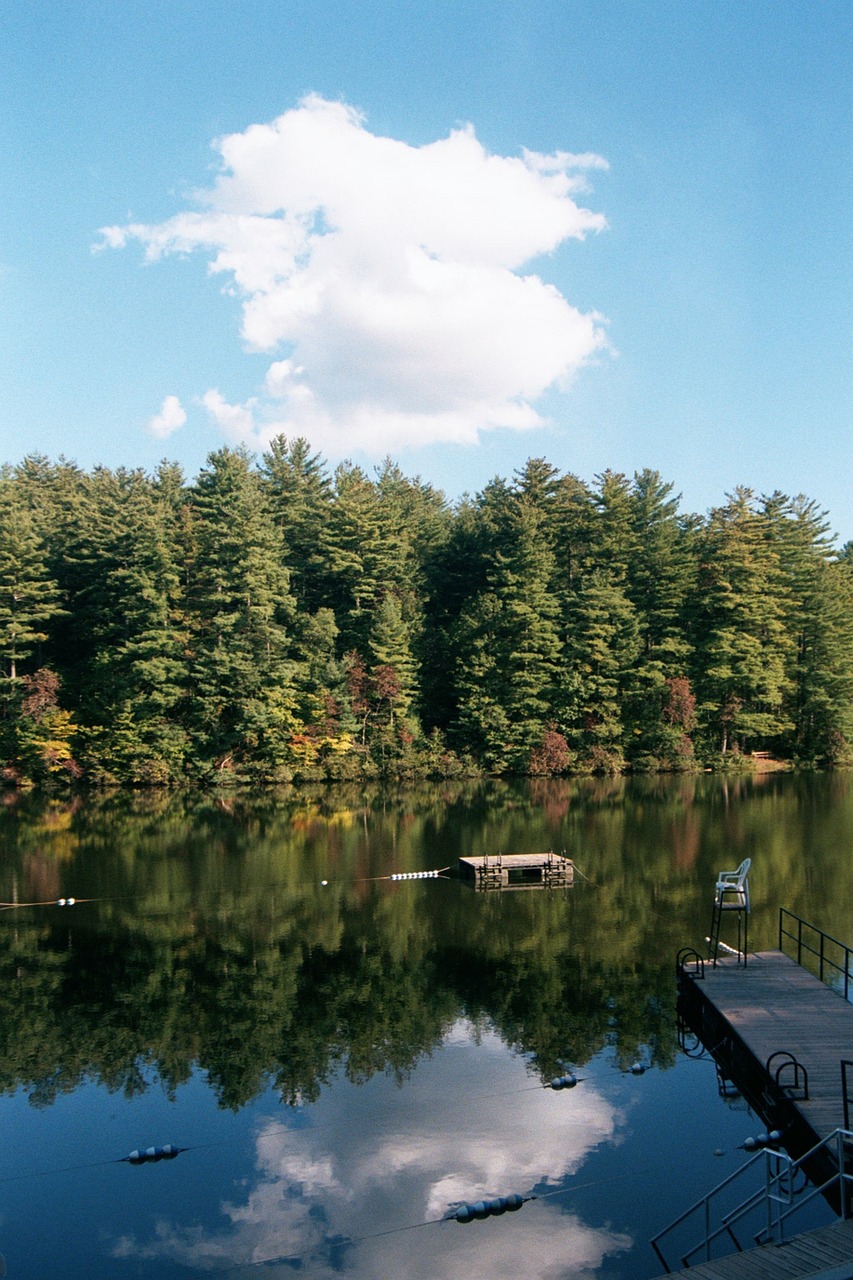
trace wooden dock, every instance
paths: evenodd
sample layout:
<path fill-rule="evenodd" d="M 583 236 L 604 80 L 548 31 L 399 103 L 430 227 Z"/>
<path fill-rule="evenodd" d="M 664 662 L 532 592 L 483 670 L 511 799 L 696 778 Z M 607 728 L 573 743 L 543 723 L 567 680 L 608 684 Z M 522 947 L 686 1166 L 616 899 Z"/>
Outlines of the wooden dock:
<path fill-rule="evenodd" d="M 807 1280 L 853 1280 L 853 1220 L 848 1219 L 801 1234 L 782 1244 L 767 1244 L 713 1261 L 698 1263 L 685 1270 L 670 1273 L 658 1280 Z"/>
<path fill-rule="evenodd" d="M 816 1153 L 812 1150 L 846 1124 L 841 1062 L 853 1058 L 853 1004 L 780 950 L 749 954 L 746 966 L 736 956 L 719 958 L 716 965 L 701 963 L 695 953 L 681 953 L 678 966 L 678 1012 L 681 1035 L 691 1032 L 715 1059 L 722 1082 L 732 1081 L 768 1130 L 781 1132 L 780 1147 L 801 1164 L 814 1185 L 819 1186 L 833 1211 L 849 1215 L 834 1225 L 715 1260 L 696 1264 L 677 1275 L 697 1280 L 769 1280 L 776 1277 L 821 1277 L 825 1280 L 853 1280 L 853 1229 L 849 1196 L 843 1204 L 837 1176 L 840 1157 L 849 1171 L 848 1156 L 835 1140 Z"/>
<path fill-rule="evenodd" d="M 785 1146 L 796 1159 L 845 1123 L 841 1067 L 841 1060 L 853 1058 L 853 1005 L 781 951 L 751 953 L 747 967 L 728 957 L 719 959 L 715 968 L 706 961 L 703 979 L 684 969 L 679 978 L 679 1013 L 770 1127 L 785 1129 Z M 779 1055 L 790 1054 L 805 1069 L 799 1081 L 808 1088 L 797 1088 L 794 1068 L 784 1067 L 776 1082 L 776 1072 L 783 1060 Z"/>
<path fill-rule="evenodd" d="M 475 888 L 481 890 L 512 890 L 570 886 L 574 879 L 574 862 L 564 855 L 548 851 L 544 853 L 511 854 L 501 853 L 493 855 L 459 857 L 459 871 L 461 878 L 473 883 Z"/>

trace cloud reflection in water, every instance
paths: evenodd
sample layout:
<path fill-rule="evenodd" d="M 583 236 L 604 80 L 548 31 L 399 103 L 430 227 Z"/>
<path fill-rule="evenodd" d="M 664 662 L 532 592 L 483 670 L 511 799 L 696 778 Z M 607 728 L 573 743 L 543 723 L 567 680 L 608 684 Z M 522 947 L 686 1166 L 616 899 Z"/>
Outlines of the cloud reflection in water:
<path fill-rule="evenodd" d="M 358 1086 L 337 1080 L 312 1110 L 311 1128 L 284 1128 L 278 1112 L 266 1115 L 255 1135 L 255 1167 L 245 1197 L 220 1205 L 224 1221 L 212 1232 L 161 1220 L 151 1242 L 120 1240 L 116 1254 L 173 1261 L 202 1270 L 254 1266 L 300 1259 L 300 1274 L 320 1279 L 344 1274 L 357 1280 L 392 1274 L 415 1280 L 456 1280 L 460 1276 L 541 1280 L 594 1275 L 605 1255 L 632 1247 L 628 1236 L 587 1226 L 571 1211 L 571 1193 L 528 1203 L 520 1212 L 473 1223 L 435 1222 L 460 1201 L 513 1193 L 547 1192 L 578 1172 L 588 1154 L 598 1145 L 615 1138 L 620 1117 L 590 1080 L 568 1095 L 536 1087 L 523 1059 L 511 1053 L 497 1035 L 459 1021 L 433 1056 L 423 1060 L 403 1089 L 383 1075 Z"/>

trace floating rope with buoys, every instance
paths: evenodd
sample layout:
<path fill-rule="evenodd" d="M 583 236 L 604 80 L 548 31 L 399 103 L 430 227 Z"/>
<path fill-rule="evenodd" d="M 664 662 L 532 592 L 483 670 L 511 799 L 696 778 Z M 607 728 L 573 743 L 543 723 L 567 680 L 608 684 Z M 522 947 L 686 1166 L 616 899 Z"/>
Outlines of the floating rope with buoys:
<path fill-rule="evenodd" d="M 443 1220 L 452 1220 L 466 1224 L 476 1219 L 481 1220 L 491 1216 L 500 1216 L 507 1212 L 514 1212 L 520 1210 L 525 1203 L 538 1197 L 534 1196 L 523 1197 L 517 1194 L 513 1194 L 489 1199 L 479 1200 L 472 1203 L 466 1202 L 460 1203 L 456 1209 L 446 1216 Z"/>
<path fill-rule="evenodd" d="M 468 1223 L 515 1212 L 528 1203 L 565 1195 L 653 1172 L 656 1167 L 651 1165 L 639 1170 L 632 1170 L 549 1191 L 522 1196 L 517 1194 L 473 1201 L 459 1202 L 441 1217 L 389 1228 L 355 1237 L 335 1238 L 336 1246 L 345 1245 L 349 1247 L 386 1237 L 451 1222 Z M 261 1259 L 248 1260 L 220 1270 L 219 1274 L 231 1275 L 244 1270 L 255 1270 L 260 1267 L 303 1263 L 311 1254 L 303 1253 L 273 1256 Z"/>
<path fill-rule="evenodd" d="M 41 907 L 72 907 L 82 903 L 96 902 L 106 900 L 101 898 L 78 898 L 72 896 L 40 901 L 26 902 L 0 902 L 0 910 Z"/>
<path fill-rule="evenodd" d="M 438 869 L 410 872 L 401 872 L 369 877 L 361 877 L 349 883 L 368 883 L 385 881 L 392 882 L 446 878 L 446 873 L 450 872 L 450 867 L 446 866 Z M 320 881 L 321 887 L 327 887 L 330 883 L 329 879 L 324 879 Z"/>
<path fill-rule="evenodd" d="M 33 1171 L 0 1177 L 0 1184 L 21 1181 L 28 1178 L 43 1177 L 55 1174 L 105 1167 L 110 1165 L 124 1163 L 139 1165 L 172 1160 L 182 1153 L 223 1144 L 219 1143 L 200 1144 L 182 1147 L 171 1143 L 132 1150 L 128 1155 L 109 1159 L 37 1171 Z"/>
<path fill-rule="evenodd" d="M 31 901 L 0 901 L 0 910 L 58 907 L 72 907 L 80 904 L 122 900 L 127 901 L 135 900 L 129 895 L 121 899 L 98 897 L 79 897 L 71 896 Z M 378 882 L 396 882 L 450 878 L 446 875 L 451 869 L 449 865 L 441 868 L 419 871 L 391 873 L 373 877 L 358 877 L 347 882 L 351 884 Z M 331 883 L 327 878 L 319 882 L 321 887 L 326 887 Z M 303 887 L 317 882 L 303 882 Z M 137 900 L 142 899 L 145 895 L 138 895 Z M 282 887 L 278 885 L 269 888 Z"/>
<path fill-rule="evenodd" d="M 120 1163 L 143 1164 L 173 1159 L 183 1152 L 226 1145 L 224 1140 L 181 1147 L 174 1144 L 137 1149 L 126 1156 L 42 1170 L 37 1170 L 0 1177 L 0 1184 L 17 1181 L 32 1177 L 39 1177 Z M 489 1093 L 459 1095 L 458 1099 L 445 1099 L 445 1105 L 451 1105 L 455 1102 L 468 1108 L 475 1103 L 516 1096 L 546 1090 L 553 1092 L 573 1091 L 577 1085 L 594 1078 L 580 1075 L 571 1070 L 549 1080 L 520 1088 Z M 298 1135 L 305 1132 L 317 1132 L 336 1123 L 330 1121 L 328 1125 L 288 1125 L 274 1122 L 264 1127 L 263 1136 L 276 1134 Z M 638 1061 L 621 1073 L 637 1076 L 645 1074 L 648 1067 Z"/>
<path fill-rule="evenodd" d="M 305 881 L 293 886 L 281 881 L 267 887 L 271 890 L 287 887 L 293 890 L 318 885 L 325 888 L 335 884 L 346 883 L 351 885 L 384 882 L 393 883 L 454 878 L 451 867 L 447 865 L 441 868 L 425 870 L 387 873 L 375 876 L 364 876 L 343 880 L 325 878 L 319 881 Z M 85 903 L 144 900 L 146 895 L 120 895 L 119 897 L 105 896 L 82 897 L 70 896 L 24 902 L 16 901 L 0 901 L 0 910 L 59 907 L 71 907 Z M 593 887 L 598 887 L 597 883 L 589 877 L 574 863 L 574 870 L 581 878 Z"/>
<path fill-rule="evenodd" d="M 166 1144 L 162 1146 L 152 1146 L 145 1149 L 136 1149 L 127 1156 L 122 1158 L 120 1162 L 125 1162 L 135 1165 L 158 1162 L 162 1160 L 171 1160 L 190 1148 L 182 1148 L 172 1144 Z"/>

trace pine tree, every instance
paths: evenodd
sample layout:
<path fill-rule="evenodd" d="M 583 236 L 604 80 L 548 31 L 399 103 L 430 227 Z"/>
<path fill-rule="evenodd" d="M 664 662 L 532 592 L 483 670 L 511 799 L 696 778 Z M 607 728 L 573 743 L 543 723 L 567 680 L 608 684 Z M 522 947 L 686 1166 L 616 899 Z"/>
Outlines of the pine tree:
<path fill-rule="evenodd" d="M 122 619 L 122 639 L 101 649 L 96 659 L 96 667 L 109 670 L 109 702 L 102 729 L 94 731 L 93 748 L 104 770 L 119 781 L 174 782 L 183 772 L 187 747 L 186 726 L 188 686 L 187 631 L 180 571 L 177 494 L 161 470 L 157 484 L 143 482 L 126 489 L 121 524 L 112 553 L 112 567 L 104 573 L 113 608 Z M 124 726 L 121 751 L 116 751 L 118 723 Z"/>
<path fill-rule="evenodd" d="M 37 532 L 33 516 L 21 499 L 12 480 L 7 478 L 0 481 L 0 659 L 2 663 L 2 677 L 6 696 L 13 692 L 28 663 L 47 640 L 49 627 L 62 613 L 59 589 L 48 568 L 46 550 Z"/>
<path fill-rule="evenodd" d="M 691 544 L 696 521 L 678 516 L 678 499 L 671 496 L 673 485 L 663 482 L 658 472 L 646 470 L 634 476 L 630 497 L 633 544 L 627 566 L 625 590 L 636 611 L 641 646 L 634 669 L 631 694 L 623 715 L 626 725 L 626 749 L 633 760 L 655 766 L 683 765 L 691 747 L 682 725 L 676 734 L 671 719 L 671 693 L 673 682 L 689 680 L 690 651 L 685 624 L 685 606 L 695 583 L 695 560 Z"/>
<path fill-rule="evenodd" d="M 370 669 L 374 697 L 386 710 L 383 720 L 392 734 L 395 728 L 404 727 L 407 742 L 413 738 L 418 727 L 414 721 L 407 724 L 418 691 L 418 667 L 412 651 L 412 632 L 402 615 L 399 599 L 393 592 L 387 592 L 376 612 L 369 642 L 369 648 L 372 661 Z M 397 741 L 392 737 L 388 744 L 396 747 Z"/>
<path fill-rule="evenodd" d="M 290 576 L 291 591 L 301 610 L 311 614 L 330 603 L 332 552 L 330 542 L 330 522 L 332 502 L 332 485 L 323 460 L 318 454 L 311 454 L 308 442 L 302 437 L 289 441 L 282 434 L 273 439 L 262 460 L 261 475 L 269 494 L 270 507 L 283 538 L 284 560 Z"/>
<path fill-rule="evenodd" d="M 724 755 L 735 747 L 741 751 L 771 745 L 791 728 L 786 708 L 790 692 L 790 641 L 784 620 L 788 595 L 778 554 L 769 535 L 767 518 L 758 510 L 753 492 L 739 487 L 724 506 L 713 510 L 700 540 L 700 564 L 695 639 L 697 662 L 696 682 L 700 718 L 710 746 Z"/>
<path fill-rule="evenodd" d="M 850 609 L 850 577 L 835 555 L 826 513 L 802 495 L 792 499 L 778 492 L 764 500 L 763 510 L 785 584 L 784 617 L 788 640 L 790 690 L 788 706 L 791 722 L 790 749 L 800 760 L 825 763 L 847 755 L 853 712 L 853 613 Z"/>
<path fill-rule="evenodd" d="M 512 762 L 512 730 L 506 702 L 506 682 L 497 640 L 502 621 L 501 605 L 494 593 L 486 591 L 481 593 L 461 612 L 456 630 L 454 649 L 457 653 L 455 679 L 458 708 L 453 734 L 455 745 L 472 752 L 489 771 L 504 772 Z"/>
<path fill-rule="evenodd" d="M 551 587 L 554 563 L 542 526 L 544 517 L 525 497 L 515 498 L 503 549 L 496 552 L 489 578 L 489 592 L 483 593 L 479 605 L 465 615 L 457 676 L 461 716 L 476 749 L 484 746 L 488 759 L 522 771 L 528 768 L 531 752 L 539 747 L 554 717 L 558 696 L 560 645 L 557 621 L 559 609 Z"/>
<path fill-rule="evenodd" d="M 192 719 L 199 757 L 221 774 L 255 768 L 270 774 L 287 762 L 291 736 L 303 727 L 297 722 L 294 660 L 291 652 L 294 609 L 285 562 L 282 536 L 267 505 L 262 484 L 245 451 L 224 449 L 210 455 L 193 491 L 194 536 L 197 550 L 189 596 L 191 635 L 190 677 L 193 701 Z"/>
<path fill-rule="evenodd" d="M 601 567 L 587 574 L 574 602 L 567 644 L 567 656 L 570 679 L 567 688 L 572 725 L 570 739 L 581 758 L 595 769 L 619 770 L 624 762 L 625 747 L 622 708 L 632 689 L 634 665 L 640 649 L 640 636 L 636 612 L 619 579 Z"/>
<path fill-rule="evenodd" d="M 394 551 L 383 537 L 378 497 L 375 487 L 361 468 L 343 463 L 336 470 L 334 499 L 330 515 L 329 535 L 332 596 L 328 602 L 333 609 L 340 632 L 340 644 L 344 651 L 356 650 L 366 655 L 374 609 L 391 577 L 389 570 Z"/>

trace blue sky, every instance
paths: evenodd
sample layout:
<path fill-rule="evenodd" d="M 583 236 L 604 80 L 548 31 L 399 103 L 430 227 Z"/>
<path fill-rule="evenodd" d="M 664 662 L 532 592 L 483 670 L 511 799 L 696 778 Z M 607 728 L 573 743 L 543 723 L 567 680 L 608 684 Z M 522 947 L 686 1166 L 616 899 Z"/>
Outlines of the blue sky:
<path fill-rule="evenodd" d="M 348 456 L 370 470 L 386 454 L 453 497 L 517 470 L 533 455 L 590 481 L 603 470 L 657 469 L 682 495 L 683 510 L 706 512 L 738 484 L 815 498 L 842 540 L 853 538 L 853 200 L 853 4 L 848 0 L 556 0 L 378 3 L 373 0 L 174 0 L 170 3 L 6 0 L 0 14 L 0 463 L 37 451 L 91 465 L 152 467 L 169 456 L 195 476 L 210 450 L 243 440 L 259 452 L 273 429 L 307 436 L 331 463 Z"/>

